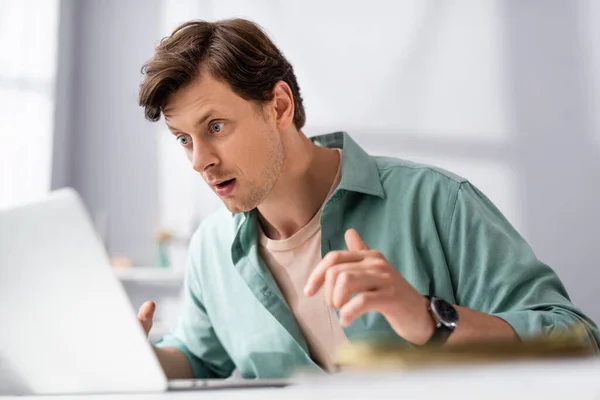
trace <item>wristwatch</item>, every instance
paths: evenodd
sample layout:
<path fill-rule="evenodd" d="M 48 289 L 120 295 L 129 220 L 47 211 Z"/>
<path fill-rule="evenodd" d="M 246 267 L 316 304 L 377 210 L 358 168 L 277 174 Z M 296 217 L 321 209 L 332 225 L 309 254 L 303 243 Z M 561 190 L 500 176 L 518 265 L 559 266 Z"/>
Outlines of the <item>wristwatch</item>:
<path fill-rule="evenodd" d="M 435 330 L 432 336 L 426 344 L 426 346 L 433 345 L 440 346 L 444 344 L 457 327 L 459 320 L 458 312 L 453 305 L 443 299 L 430 296 L 424 296 L 430 300 L 430 303 L 428 308 L 435 323 Z"/>

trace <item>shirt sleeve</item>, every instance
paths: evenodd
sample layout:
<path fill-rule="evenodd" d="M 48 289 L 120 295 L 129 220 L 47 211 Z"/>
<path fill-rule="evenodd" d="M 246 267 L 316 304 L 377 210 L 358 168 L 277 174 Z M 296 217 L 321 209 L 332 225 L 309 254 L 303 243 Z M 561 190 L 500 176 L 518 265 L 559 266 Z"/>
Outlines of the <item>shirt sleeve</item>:
<path fill-rule="evenodd" d="M 177 349 L 185 354 L 189 361 L 196 379 L 224 378 L 229 376 L 234 369 L 234 364 L 220 342 L 214 330 L 209 317 L 201 300 L 201 290 L 196 267 L 191 257 L 188 257 L 187 265 L 182 296 L 182 311 L 176 326 L 156 343 L 156 347 L 167 347 Z"/>
<path fill-rule="evenodd" d="M 501 318 L 513 327 L 520 338 L 525 339 L 531 336 L 549 334 L 575 325 L 584 327 L 595 350 L 599 351 L 600 337 L 597 326 L 572 303 L 565 288 L 554 271 L 538 259 L 529 245 L 486 196 L 468 182 L 462 182 L 456 193 L 454 209 L 449 221 L 447 235 L 447 256 L 457 304 Z"/>

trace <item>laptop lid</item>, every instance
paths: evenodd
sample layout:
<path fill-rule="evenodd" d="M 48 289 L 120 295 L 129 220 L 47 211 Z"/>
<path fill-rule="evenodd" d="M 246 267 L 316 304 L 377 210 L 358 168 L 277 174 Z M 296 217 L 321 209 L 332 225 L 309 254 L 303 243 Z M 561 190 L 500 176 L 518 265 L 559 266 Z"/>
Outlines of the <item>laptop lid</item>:
<path fill-rule="evenodd" d="M 121 284 L 113 273 L 107 256 L 81 200 L 74 190 L 62 189 L 52 193 L 42 201 L 0 211 L 0 394 L 54 394 L 132 392 L 154 392 L 167 390 L 167 380 L 136 318 L 136 314 Z"/>

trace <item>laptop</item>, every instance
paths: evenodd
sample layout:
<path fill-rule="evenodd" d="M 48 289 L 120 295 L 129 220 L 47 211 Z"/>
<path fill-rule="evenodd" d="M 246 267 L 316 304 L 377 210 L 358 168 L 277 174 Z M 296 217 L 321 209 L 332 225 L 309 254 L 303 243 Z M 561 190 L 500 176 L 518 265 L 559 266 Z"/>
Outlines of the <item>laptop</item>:
<path fill-rule="evenodd" d="M 76 192 L 68 188 L 53 192 L 40 201 L 0 211 L 0 394 L 30 395 L 159 392 L 170 390 L 196 390 L 259 387 L 284 387 L 292 382 L 285 379 L 263 380 L 189 380 L 168 381 L 137 318 L 136 314 L 123 287 L 113 271 L 101 241 L 96 233 L 86 208 Z"/>

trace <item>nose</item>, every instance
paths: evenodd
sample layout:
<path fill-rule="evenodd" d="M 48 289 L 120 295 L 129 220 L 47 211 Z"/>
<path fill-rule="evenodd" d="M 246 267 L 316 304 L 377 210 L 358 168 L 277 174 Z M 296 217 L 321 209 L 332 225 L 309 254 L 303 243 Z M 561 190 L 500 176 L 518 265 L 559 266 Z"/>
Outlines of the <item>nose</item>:
<path fill-rule="evenodd" d="M 196 145 L 193 149 L 191 160 L 192 166 L 194 170 L 200 173 L 204 172 L 210 169 L 218 164 L 219 160 L 217 156 L 212 149 L 206 146 L 199 145 L 201 146 Z"/>

